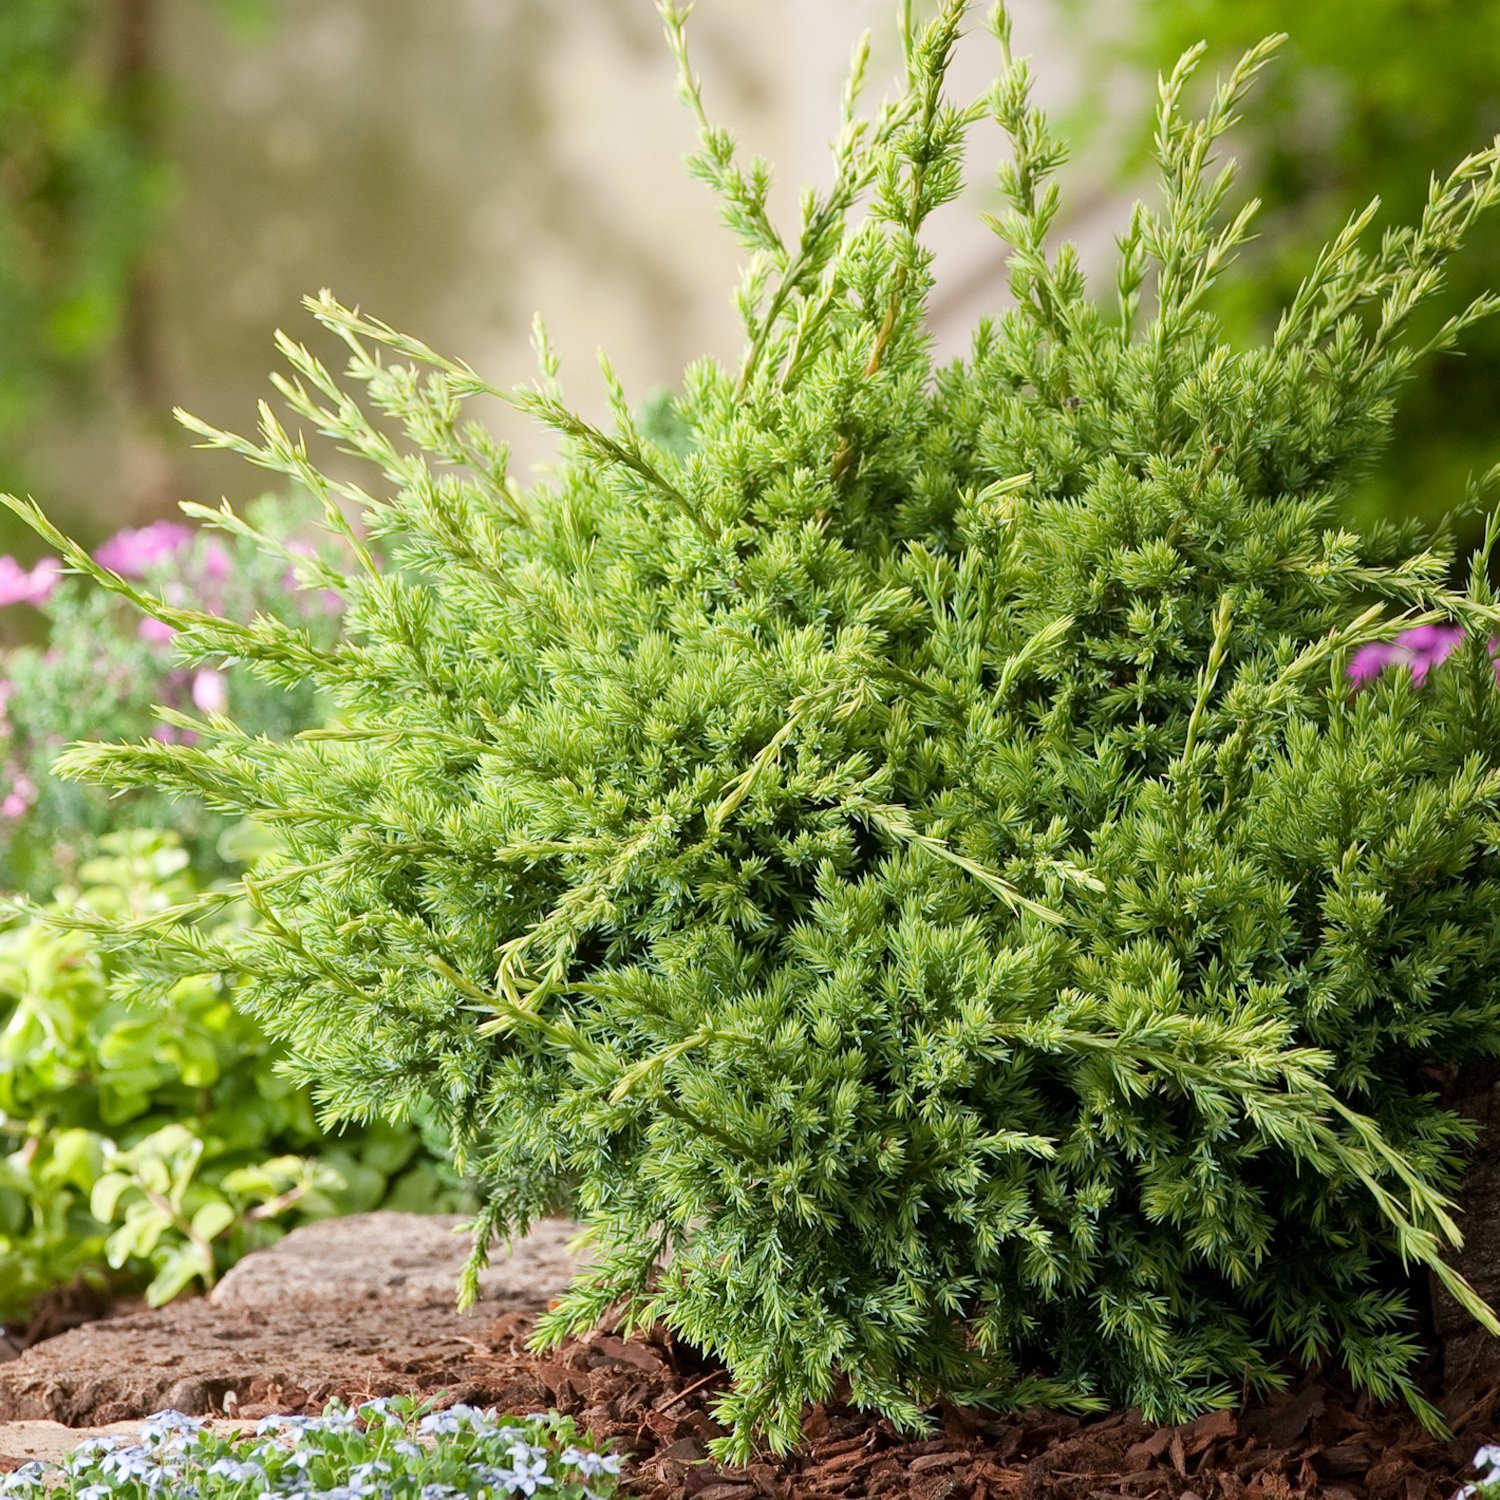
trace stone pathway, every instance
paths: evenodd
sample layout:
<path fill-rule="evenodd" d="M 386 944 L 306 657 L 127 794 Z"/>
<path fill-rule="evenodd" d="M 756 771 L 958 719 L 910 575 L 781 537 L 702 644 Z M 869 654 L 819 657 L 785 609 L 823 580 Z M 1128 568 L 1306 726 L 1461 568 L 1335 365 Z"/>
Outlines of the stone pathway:
<path fill-rule="evenodd" d="M 38 1344 L 0 1368 L 0 1459 L 30 1459 L 65 1450 L 95 1432 L 133 1429 L 140 1418 L 168 1406 L 196 1415 L 231 1419 L 318 1404 L 331 1394 L 490 1389 L 498 1373 L 493 1330 L 509 1316 L 535 1313 L 565 1288 L 576 1266 L 566 1246 L 578 1226 L 560 1220 L 542 1221 L 507 1255 L 497 1253 L 481 1282 L 481 1300 L 464 1314 L 455 1309 L 454 1289 L 469 1246 L 454 1217 L 377 1213 L 307 1225 L 232 1269 L 208 1298 L 186 1298 L 161 1309 L 132 1311 L 85 1325 Z"/>

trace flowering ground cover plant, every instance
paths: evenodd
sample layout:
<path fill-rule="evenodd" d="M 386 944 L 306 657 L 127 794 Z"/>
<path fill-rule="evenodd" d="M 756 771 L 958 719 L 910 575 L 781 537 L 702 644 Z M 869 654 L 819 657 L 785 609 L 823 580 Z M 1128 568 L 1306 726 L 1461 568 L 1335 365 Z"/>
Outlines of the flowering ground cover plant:
<path fill-rule="evenodd" d="M 148 735 L 171 741 L 181 732 L 155 715 L 156 704 L 214 712 L 231 708 L 241 723 L 280 738 L 320 721 L 314 685 L 269 686 L 244 673 L 226 673 L 216 665 L 191 668 L 175 658 L 172 629 L 65 573 L 57 558 L 46 558 L 28 570 L 0 556 L 0 608 L 30 605 L 42 611 L 48 628 L 44 645 L 11 648 L 0 661 L 0 887 L 44 898 L 95 852 L 99 835 L 126 827 L 177 830 L 205 881 L 236 867 L 254 846 L 240 820 L 211 811 L 199 797 L 174 798 L 148 790 L 113 800 L 99 789 L 67 784 L 50 774 L 51 763 L 62 745 L 87 738 L 109 740 Z M 101 564 L 147 584 L 175 603 L 242 617 L 262 612 L 301 626 L 324 648 L 339 634 L 336 600 L 300 591 L 284 557 L 265 555 L 253 542 L 164 521 L 118 532 L 95 551 Z M 266 497 L 250 513 L 298 546 L 312 548 L 307 503 Z"/>
<path fill-rule="evenodd" d="M 620 1458 L 597 1451 L 582 1438 L 570 1419 L 544 1413 L 516 1420 L 460 1404 L 438 1412 L 410 1398 L 375 1399 L 353 1409 L 331 1404 L 320 1417 L 268 1416 L 249 1434 L 214 1434 L 205 1423 L 176 1411 L 160 1411 L 143 1426 L 138 1442 L 104 1436 L 88 1440 L 58 1466 L 31 1462 L 0 1481 L 0 1495 L 10 1500 L 42 1500 L 50 1495 L 79 1500 L 136 1500 L 144 1496 L 194 1496 L 198 1500 L 237 1500 L 268 1496 L 300 1500 L 354 1500 L 367 1496 L 388 1500 L 499 1500 L 503 1497 L 545 1495 L 550 1500 L 606 1500 L 616 1492 Z"/>
<path fill-rule="evenodd" d="M 1483 151 L 1435 182 L 1420 222 L 1367 244 L 1361 213 L 1320 254 L 1266 345 L 1230 347 L 1204 301 L 1250 229 L 1215 147 L 1272 46 L 1255 48 L 1194 117 L 1184 105 L 1194 54 L 1160 83 L 1161 200 L 1130 215 L 1111 304 L 1090 298 L 1071 247 L 1049 245 L 1062 157 L 995 11 L 1001 78 L 979 102 L 952 103 L 944 79 L 967 6 L 948 0 L 924 26 L 903 6 L 904 88 L 869 119 L 858 115 L 859 54 L 829 189 L 808 194 L 790 236 L 767 213 L 768 174 L 706 120 L 677 7 L 661 7 L 703 141 L 693 169 L 716 186 L 750 258 L 739 296 L 748 339 L 736 368 L 702 361 L 647 431 L 611 375 L 608 431 L 567 408 L 544 341 L 542 383 L 510 398 L 565 436 L 565 466 L 527 493 L 461 403 L 492 388 L 468 368 L 323 295 L 312 310 L 346 345 L 369 411 L 313 353 L 283 337 L 293 420 L 370 461 L 379 481 L 336 478 L 269 409 L 256 439 L 189 425 L 320 495 L 355 564 L 303 561 L 305 581 L 343 595 L 348 639 L 327 650 L 284 621 L 226 619 L 175 606 L 73 547 L 33 505 L 11 501 L 72 564 L 170 624 L 194 661 L 245 660 L 269 682 L 317 681 L 335 704 L 332 725 L 274 745 L 224 715 L 171 715 L 195 742 L 81 746 L 63 757 L 68 774 L 135 788 L 180 790 L 275 824 L 285 846 L 242 883 L 261 925 L 223 938 L 178 915 L 99 937 L 134 950 L 142 982 L 192 969 L 245 970 L 245 998 L 335 1118 L 438 1107 L 485 1191 L 477 1246 L 567 1199 L 592 1227 L 598 1258 L 538 1329 L 546 1343 L 622 1307 L 626 1327 L 658 1320 L 728 1363 L 720 1457 L 796 1441 L 803 1404 L 835 1389 L 911 1428 L 929 1402 L 1121 1404 L 1170 1422 L 1280 1384 L 1293 1363 L 1338 1362 L 1361 1388 L 1437 1418 L 1416 1387 L 1410 1273 L 1429 1270 L 1492 1332 L 1500 1323 L 1444 1259 L 1459 1237 L 1450 1198 L 1472 1129 L 1433 1097 L 1430 1070 L 1500 1053 L 1499 695 L 1485 643 L 1500 627 L 1489 571 L 1497 525 L 1458 588 L 1443 546 L 1341 527 L 1339 503 L 1381 449 L 1402 381 L 1500 298 L 1428 328 L 1419 313 L 1474 219 L 1500 201 L 1500 148 Z M 936 368 L 925 326 L 925 218 L 959 191 L 965 140 L 988 117 L 1010 135 L 1002 218 L 1014 307 L 979 326 L 968 358 Z M 1348 680 L 1359 649 L 1434 626 L 1464 633 L 1438 672 Z M 397 564 L 383 569 L 350 529 L 340 502 L 353 502 Z"/>
<path fill-rule="evenodd" d="M 1454 1496 L 1454 1500 L 1491 1500 L 1500 1495 L 1500 1445 L 1488 1445 L 1478 1450 L 1472 1462 L 1478 1473 L 1477 1482 L 1462 1487 Z"/>
<path fill-rule="evenodd" d="M 56 929 L 41 916 L 0 927 L 0 1324 L 22 1322 L 41 1293 L 80 1274 L 101 1279 L 107 1267 L 122 1290 L 142 1287 L 153 1305 L 212 1282 L 228 1264 L 308 1219 L 378 1207 L 462 1209 L 465 1199 L 410 1128 L 376 1124 L 330 1138 L 318 1129 L 310 1097 L 277 1071 L 281 1049 L 233 1005 L 233 989 L 216 976 L 185 977 L 154 997 L 130 1002 L 110 992 L 117 966 L 86 931 Z M 202 889 L 175 837 L 136 830 L 103 836 L 99 853 L 80 870 L 81 886 L 62 891 L 47 913 L 60 920 L 81 910 L 122 925 L 191 898 Z"/>

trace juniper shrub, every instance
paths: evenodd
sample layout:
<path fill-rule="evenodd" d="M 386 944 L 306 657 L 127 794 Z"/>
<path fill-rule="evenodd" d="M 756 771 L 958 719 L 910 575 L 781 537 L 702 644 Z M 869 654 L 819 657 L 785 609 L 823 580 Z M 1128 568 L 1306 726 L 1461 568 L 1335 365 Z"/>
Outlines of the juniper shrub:
<path fill-rule="evenodd" d="M 831 188 L 807 194 L 790 237 L 767 212 L 768 174 L 705 117 L 678 9 L 662 3 L 684 95 L 703 127 L 694 170 L 713 184 L 746 251 L 743 359 L 693 365 L 669 405 L 638 421 L 606 364 L 613 420 L 596 427 L 565 405 L 544 339 L 541 382 L 509 399 L 564 435 L 566 463 L 526 490 L 462 403 L 493 388 L 461 364 L 323 295 L 311 309 L 349 347 L 348 383 L 283 336 L 293 417 L 373 465 L 364 485 L 337 477 L 267 408 L 258 438 L 194 429 L 313 490 L 359 562 L 295 559 L 306 583 L 343 595 L 348 642 L 321 648 L 291 621 L 220 619 L 173 606 L 73 549 L 36 508 L 15 503 L 69 560 L 164 619 L 202 663 L 240 658 L 271 683 L 317 682 L 337 707 L 332 727 L 271 744 L 216 713 L 173 716 L 197 741 L 80 747 L 62 761 L 70 775 L 185 792 L 275 826 L 285 847 L 243 884 L 264 922 L 228 947 L 183 924 L 113 935 L 151 968 L 242 967 L 253 1007 L 335 1118 L 439 1107 L 486 1192 L 479 1243 L 565 1201 L 591 1226 L 598 1260 L 539 1329 L 545 1342 L 622 1307 L 628 1324 L 661 1320 L 730 1365 L 722 1455 L 795 1442 L 802 1406 L 835 1390 L 910 1427 L 934 1398 L 994 1403 L 1117 1401 L 1173 1421 L 1283 1381 L 1290 1362 L 1336 1361 L 1378 1398 L 1400 1393 L 1423 1411 L 1407 1272 L 1430 1267 L 1493 1331 L 1496 1320 L 1444 1261 L 1467 1128 L 1434 1099 L 1426 1068 L 1500 1053 L 1499 697 L 1485 643 L 1500 622 L 1486 570 L 1496 527 L 1459 588 L 1443 543 L 1341 527 L 1340 500 L 1381 451 L 1402 382 L 1498 302 L 1490 295 L 1434 329 L 1419 317 L 1468 227 L 1500 198 L 1494 147 L 1435 181 L 1419 223 L 1367 244 L 1361 212 L 1325 248 L 1263 346 L 1230 347 L 1204 301 L 1252 224 L 1214 150 L 1273 44 L 1253 49 L 1195 117 L 1183 106 L 1196 52 L 1161 81 L 1156 134 L 1163 194 L 1128 220 L 1112 303 L 1091 299 L 1071 246 L 1051 246 L 1064 146 L 1047 128 L 999 11 L 1000 80 L 972 106 L 943 91 L 963 0 L 919 27 L 904 6 L 905 87 L 870 117 L 856 108 L 866 52 L 857 54 Z M 922 224 L 960 189 L 965 138 L 988 117 L 1012 139 L 1000 176 L 1013 305 L 978 326 L 968 358 L 936 366 L 923 314 L 932 274 Z M 1355 691 L 1346 670 L 1361 647 L 1434 625 L 1466 633 L 1438 673 L 1387 672 Z M 382 570 L 342 516 L 349 501 L 395 559 Z"/>

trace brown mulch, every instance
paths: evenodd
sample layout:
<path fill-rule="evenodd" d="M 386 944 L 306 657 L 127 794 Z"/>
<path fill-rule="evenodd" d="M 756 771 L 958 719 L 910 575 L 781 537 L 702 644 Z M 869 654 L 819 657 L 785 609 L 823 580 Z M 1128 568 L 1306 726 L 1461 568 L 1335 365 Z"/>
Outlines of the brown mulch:
<path fill-rule="evenodd" d="M 1083 1418 L 1038 1409 L 1003 1416 L 939 1408 L 933 1436 L 915 1439 L 899 1436 L 887 1422 L 840 1405 L 817 1406 L 807 1415 L 802 1453 L 727 1471 L 705 1460 L 705 1444 L 720 1433 L 708 1410 L 727 1378 L 666 1336 L 628 1341 L 596 1333 L 543 1358 L 521 1348 L 529 1319 L 515 1314 L 495 1320 L 494 1342 L 534 1372 L 540 1405 L 554 1405 L 634 1457 L 625 1492 L 651 1500 L 683 1496 L 695 1500 L 859 1500 L 890 1496 L 894 1500 L 1093 1500 L 1120 1496 L 1177 1500 L 1285 1500 L 1306 1495 L 1346 1500 L 1447 1500 L 1467 1477 L 1474 1449 L 1500 1432 L 1500 1383 L 1457 1397 L 1444 1409 L 1455 1437 L 1435 1440 L 1403 1408 L 1379 1407 L 1310 1379 L 1272 1401 L 1174 1427 L 1155 1427 L 1133 1411 Z"/>
<path fill-rule="evenodd" d="M 414 1390 L 519 1412 L 556 1407 L 631 1457 L 624 1493 L 646 1500 L 1001 1500 L 1153 1500 L 1281 1500 L 1314 1495 L 1336 1500 L 1448 1500 L 1472 1474 L 1467 1464 L 1477 1446 L 1500 1436 L 1500 1383 L 1452 1395 L 1443 1407 L 1455 1437 L 1434 1440 L 1403 1407 L 1377 1407 L 1329 1381 L 1307 1380 L 1271 1401 L 1174 1427 L 1153 1427 L 1133 1411 L 1081 1418 L 1038 1409 L 1004 1416 L 937 1408 L 932 1436 L 900 1437 L 888 1423 L 835 1403 L 810 1410 L 803 1449 L 796 1455 L 724 1470 L 706 1459 L 706 1444 L 720 1433 L 709 1412 L 725 1373 L 665 1334 L 629 1340 L 598 1332 L 541 1357 L 523 1349 L 536 1309 L 491 1302 L 460 1316 L 448 1305 L 366 1307 L 357 1319 L 344 1309 L 336 1329 L 311 1326 L 304 1308 L 281 1329 L 262 1312 L 231 1315 L 199 1299 L 151 1314 L 134 1310 L 47 1341 L 0 1370 L 0 1404 L 13 1416 L 48 1415 L 73 1424 L 137 1417 L 165 1404 L 252 1418 L 274 1411 L 317 1411 L 330 1397 L 351 1401 Z M 217 1349 L 219 1361 L 187 1380 L 180 1376 L 204 1348 Z"/>

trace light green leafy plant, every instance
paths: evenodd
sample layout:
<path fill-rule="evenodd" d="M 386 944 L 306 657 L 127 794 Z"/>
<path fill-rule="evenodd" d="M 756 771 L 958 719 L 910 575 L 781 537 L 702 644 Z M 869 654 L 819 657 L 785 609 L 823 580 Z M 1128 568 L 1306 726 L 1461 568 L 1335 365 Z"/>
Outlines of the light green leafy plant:
<path fill-rule="evenodd" d="M 183 978 L 150 999 L 121 999 L 110 992 L 113 965 L 84 931 L 61 931 L 38 918 L 12 921 L 0 931 L 0 1129 L 8 1138 L 0 1165 L 0 1321 L 21 1317 L 42 1291 L 77 1275 L 115 1268 L 124 1287 L 145 1282 L 148 1301 L 160 1304 L 192 1285 L 211 1286 L 226 1264 L 308 1218 L 372 1208 L 386 1201 L 413 1208 L 456 1205 L 463 1197 L 434 1170 L 415 1130 L 380 1126 L 326 1139 L 318 1130 L 310 1098 L 277 1070 L 280 1051 L 234 1006 L 232 989 L 213 975 Z M 138 831 L 104 836 L 102 853 L 82 866 L 82 888 L 61 893 L 50 914 L 57 919 L 88 917 L 124 925 L 189 899 L 199 890 L 180 846 L 169 836 Z"/>
<path fill-rule="evenodd" d="M 243 968 L 248 1002 L 335 1119 L 438 1107 L 486 1195 L 478 1243 L 568 1199 L 592 1229 L 598 1258 L 537 1331 L 545 1344 L 621 1308 L 627 1328 L 659 1320 L 729 1364 L 722 1457 L 795 1442 L 803 1405 L 835 1390 L 917 1428 L 930 1401 L 1118 1403 L 1173 1421 L 1283 1382 L 1292 1364 L 1335 1361 L 1377 1398 L 1401 1394 L 1424 1414 L 1407 1277 L 1429 1269 L 1492 1331 L 1497 1319 L 1451 1268 L 1452 1190 L 1471 1129 L 1433 1099 L 1424 1068 L 1500 1053 L 1500 697 L 1484 642 L 1500 623 L 1488 572 L 1497 526 L 1458 588 L 1442 543 L 1415 550 L 1411 530 L 1344 531 L 1338 506 L 1381 451 L 1402 382 L 1500 301 L 1486 293 L 1431 333 L 1411 322 L 1474 220 L 1500 201 L 1500 148 L 1481 151 L 1435 182 L 1418 223 L 1368 245 L 1356 217 L 1315 260 L 1265 345 L 1230 345 L 1205 301 L 1251 226 L 1214 149 L 1271 48 L 1256 47 L 1192 116 L 1189 57 L 1161 82 L 1156 134 L 1164 194 L 1125 228 L 1113 304 L 1090 299 L 1072 247 L 1051 245 L 1061 157 L 997 10 L 1001 78 L 977 104 L 950 102 L 944 79 L 967 6 L 947 0 L 929 25 L 902 6 L 906 85 L 870 120 L 857 114 L 858 58 L 830 188 L 808 194 L 789 238 L 767 213 L 767 174 L 707 123 L 698 160 L 748 251 L 743 359 L 696 364 L 648 436 L 606 366 L 613 416 L 606 430 L 570 411 L 544 343 L 542 383 L 509 398 L 565 435 L 566 464 L 528 494 L 461 403 L 491 389 L 474 371 L 324 295 L 312 309 L 344 342 L 373 416 L 311 352 L 283 338 L 295 431 L 268 411 L 257 439 L 190 426 L 320 495 L 356 566 L 300 561 L 305 581 L 343 593 L 349 640 L 323 650 L 280 621 L 208 618 L 100 568 L 28 503 L 10 502 L 77 566 L 171 623 L 196 659 L 241 658 L 271 682 L 318 681 L 338 706 L 332 726 L 272 745 L 222 715 L 175 715 L 197 743 L 82 746 L 62 762 L 73 776 L 191 792 L 274 825 L 285 845 L 241 884 L 261 923 L 225 936 L 179 916 L 97 931 L 152 976 Z M 935 368 L 923 308 L 932 277 L 922 224 L 960 189 L 965 138 L 986 117 L 1004 128 L 1011 310 L 980 324 L 969 358 Z M 1346 676 L 1357 647 L 1443 622 L 1465 638 L 1432 672 Z M 307 431 L 373 463 L 365 484 L 321 468 Z M 347 499 L 391 545 L 397 568 L 380 568 L 343 517 Z M 699 105 L 679 8 L 662 4 L 689 103 Z"/>
<path fill-rule="evenodd" d="M 286 1156 L 229 1171 L 216 1180 L 200 1181 L 197 1174 L 205 1153 L 205 1140 L 183 1124 L 164 1126 L 125 1150 L 105 1140 L 102 1173 L 94 1182 L 89 1199 L 90 1212 L 100 1223 L 119 1223 L 104 1243 L 108 1265 L 117 1269 L 133 1263 L 150 1263 L 156 1273 L 146 1289 L 146 1299 L 153 1307 L 169 1300 L 195 1282 L 212 1287 L 217 1275 L 217 1244 L 233 1231 L 244 1232 L 300 1203 L 306 1211 L 312 1193 L 318 1193 L 328 1206 L 349 1186 L 337 1169 L 314 1158 Z"/>

